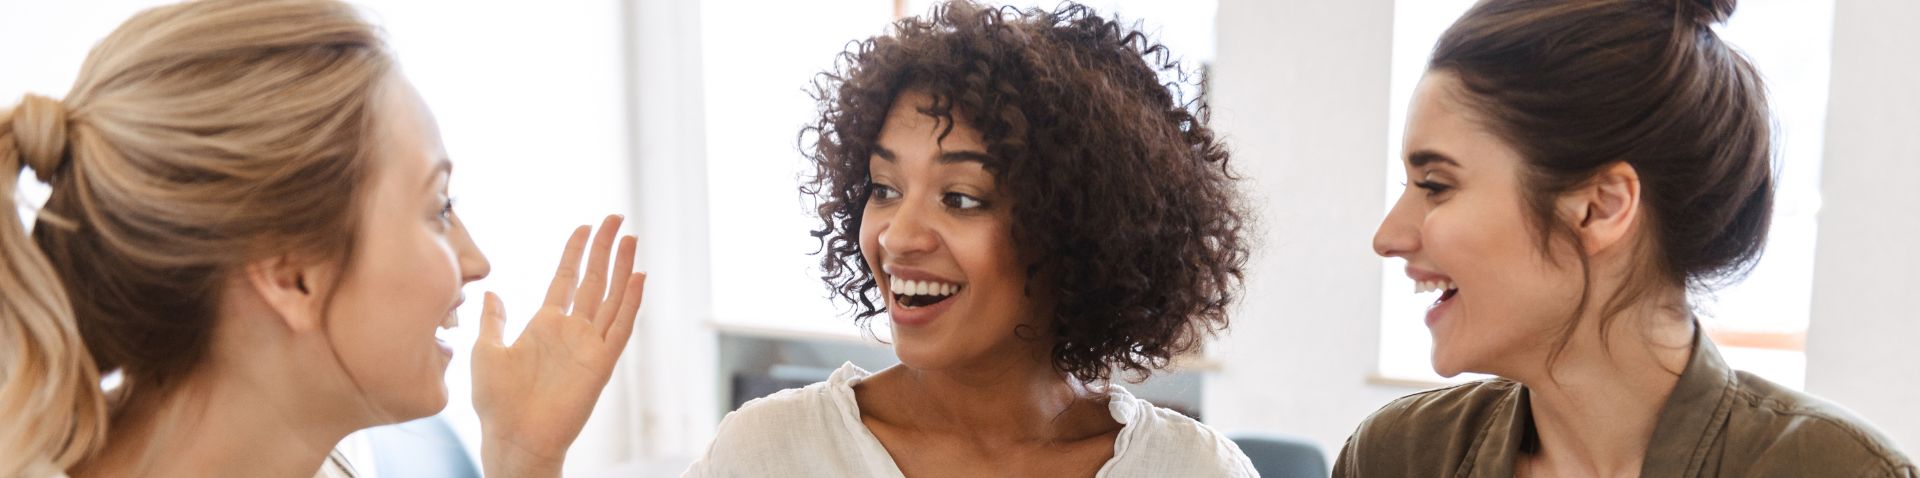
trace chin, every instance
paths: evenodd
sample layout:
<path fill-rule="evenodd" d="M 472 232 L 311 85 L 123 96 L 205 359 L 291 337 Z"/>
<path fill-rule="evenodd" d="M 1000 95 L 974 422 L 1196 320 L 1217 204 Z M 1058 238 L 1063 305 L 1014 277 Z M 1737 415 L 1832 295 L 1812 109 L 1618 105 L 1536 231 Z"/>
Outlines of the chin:
<path fill-rule="evenodd" d="M 1433 352 L 1430 358 L 1431 365 L 1434 372 L 1438 375 L 1445 378 L 1451 378 L 1466 372 L 1465 367 L 1460 364 L 1460 360 L 1444 353 L 1445 349 L 1442 344 L 1437 342 L 1433 344 Z"/>
<path fill-rule="evenodd" d="M 910 369 L 921 371 L 942 369 L 950 365 L 950 358 L 941 353 L 937 345 L 911 339 L 902 339 L 896 334 L 893 348 L 896 356 L 900 363 Z"/>
<path fill-rule="evenodd" d="M 385 408 L 389 415 L 383 418 L 394 423 L 404 422 L 436 415 L 447 406 L 449 399 L 449 394 L 444 382 L 436 381 L 430 390 L 425 387 L 416 394 L 406 397 L 397 397 L 390 405 Z"/>
<path fill-rule="evenodd" d="M 939 360 L 922 347 L 914 347 L 897 340 L 894 345 L 895 355 L 902 365 L 915 370 L 926 370 L 937 367 Z"/>

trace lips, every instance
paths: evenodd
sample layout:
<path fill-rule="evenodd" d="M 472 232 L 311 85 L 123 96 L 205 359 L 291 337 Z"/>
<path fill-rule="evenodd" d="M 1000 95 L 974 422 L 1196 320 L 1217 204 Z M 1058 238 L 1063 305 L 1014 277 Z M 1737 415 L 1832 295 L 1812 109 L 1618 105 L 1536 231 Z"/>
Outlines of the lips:
<path fill-rule="evenodd" d="M 885 294 L 888 300 L 889 310 L 895 324 L 911 326 L 928 323 L 937 318 L 956 301 L 950 300 L 968 289 L 965 283 L 928 272 L 908 267 L 888 264 L 882 267 L 886 277 Z"/>
<path fill-rule="evenodd" d="M 456 299 L 453 306 L 448 309 L 440 324 L 438 324 L 434 340 L 437 346 L 445 357 L 452 358 L 454 351 L 447 341 L 439 336 L 439 331 L 449 331 L 459 326 L 458 307 L 464 303 L 464 294 Z"/>
<path fill-rule="evenodd" d="M 1428 307 L 1426 323 L 1430 327 L 1444 317 L 1446 311 L 1450 310 L 1450 306 L 1459 293 L 1459 286 L 1449 277 L 1440 273 L 1419 268 L 1409 265 L 1406 270 L 1408 277 L 1414 280 L 1416 294 L 1422 294 L 1434 292 L 1440 292 L 1439 296 Z"/>
<path fill-rule="evenodd" d="M 449 310 L 438 327 L 442 329 L 450 330 L 459 326 L 459 321 L 457 313 L 458 307 L 464 303 L 464 296 L 460 296 Z"/>
<path fill-rule="evenodd" d="M 917 308 L 939 303 L 953 297 L 962 288 L 959 284 L 937 281 L 912 281 L 895 277 L 890 280 L 890 289 L 893 293 L 894 302 L 903 308 Z"/>

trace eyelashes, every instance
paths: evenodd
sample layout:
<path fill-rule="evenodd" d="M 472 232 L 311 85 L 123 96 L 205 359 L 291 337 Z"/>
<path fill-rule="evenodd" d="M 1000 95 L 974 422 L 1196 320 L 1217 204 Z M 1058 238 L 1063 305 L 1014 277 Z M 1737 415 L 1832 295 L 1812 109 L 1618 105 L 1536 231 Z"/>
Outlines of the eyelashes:
<path fill-rule="evenodd" d="M 947 193 L 942 196 L 942 203 L 949 207 L 954 209 L 968 211 L 984 209 L 987 207 L 986 202 L 975 197 L 959 193 Z"/>
<path fill-rule="evenodd" d="M 452 215 L 458 199 L 451 197 L 447 197 L 442 200 L 441 206 L 436 213 L 436 217 L 443 222 L 451 221 Z"/>
<path fill-rule="evenodd" d="M 1441 194 L 1452 190 L 1454 186 L 1430 180 L 1423 180 L 1412 183 L 1413 185 L 1427 191 L 1429 196 Z"/>
<path fill-rule="evenodd" d="M 949 192 L 941 195 L 940 202 L 943 206 L 959 211 L 972 212 L 988 209 L 989 205 L 985 200 L 963 193 Z M 884 203 L 901 199 L 902 195 L 896 188 L 880 183 L 872 183 L 871 188 L 871 200 Z"/>

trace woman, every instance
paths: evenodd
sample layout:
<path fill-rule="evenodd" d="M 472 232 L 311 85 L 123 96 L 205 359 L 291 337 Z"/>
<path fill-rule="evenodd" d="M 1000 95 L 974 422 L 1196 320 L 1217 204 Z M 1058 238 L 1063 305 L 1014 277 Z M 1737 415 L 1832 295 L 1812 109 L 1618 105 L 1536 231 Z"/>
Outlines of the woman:
<path fill-rule="evenodd" d="M 1693 316 L 1690 295 L 1738 279 L 1761 254 L 1773 202 L 1768 108 L 1759 76 L 1750 63 L 1711 30 L 1734 12 L 1732 0 L 1482 0 L 1441 36 L 1409 112 L 1404 147 L 1409 186 L 1379 227 L 1373 246 L 1380 255 L 1404 259 L 1421 292 L 1440 292 L 1425 318 L 1434 338 L 1433 367 L 1445 377 L 1472 371 L 1501 377 L 1402 397 L 1378 411 L 1349 439 L 1336 464 L 1335 476 L 1915 476 L 1914 465 L 1870 425 L 1839 407 L 1728 367 Z"/>
<path fill-rule="evenodd" d="M 487 276 L 489 266 L 446 199 L 451 169 L 431 115 L 402 75 L 376 31 L 349 6 L 329 0 L 209 1 L 162 6 L 136 15 L 96 46 L 64 100 L 29 95 L 0 118 L 0 210 L 14 210 L 14 175 L 29 167 L 53 191 L 29 237 L 16 220 L 0 221 L 6 267 L 0 274 L 0 340 L 7 344 L 0 393 L 0 476 L 335 476 L 352 472 L 329 451 L 353 430 L 432 415 L 447 403 L 443 374 L 453 350 L 434 338 L 435 328 L 454 326 L 463 284 Z M 484 427 L 483 466 L 493 476 L 558 476 L 565 450 L 577 436 L 630 332 L 643 281 L 631 271 L 633 238 L 622 240 L 608 285 L 608 263 L 618 217 L 603 223 L 582 279 L 576 279 L 588 228 L 573 232 L 546 302 L 514 345 L 501 344 L 503 314 L 499 298 L 487 294 L 480 341 L 474 348 L 475 405 Z M 103 393 L 100 376 L 117 371 L 122 384 Z"/>
<path fill-rule="evenodd" d="M 1226 324 L 1226 312 L 1246 255 L 1226 153 L 1204 121 L 1159 83 L 1160 74 L 1178 74 L 1178 66 L 1141 34 L 1074 4 L 1053 12 L 996 10 L 956 1 L 937 8 L 929 18 L 902 20 L 890 35 L 865 40 L 844 55 L 844 69 L 826 74 L 818 91 L 822 117 L 807 131 L 817 175 L 804 191 L 819 197 L 826 283 L 864 319 L 887 314 L 899 365 L 873 374 L 846 364 L 824 382 L 758 399 L 726 417 L 706 455 L 686 473 L 693 476 L 1255 476 L 1250 464 L 1232 443 L 1198 422 L 1141 400 L 1106 382 L 1116 371 L 1144 376 Z"/>

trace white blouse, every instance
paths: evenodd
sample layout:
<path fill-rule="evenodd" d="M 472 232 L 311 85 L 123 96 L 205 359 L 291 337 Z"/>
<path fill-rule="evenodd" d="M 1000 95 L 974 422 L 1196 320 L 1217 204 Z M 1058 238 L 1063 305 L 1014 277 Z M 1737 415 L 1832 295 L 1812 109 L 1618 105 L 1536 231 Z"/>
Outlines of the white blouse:
<path fill-rule="evenodd" d="M 724 418 L 708 451 L 684 473 L 683 477 L 833 476 L 894 477 L 904 476 L 878 440 L 862 422 L 852 387 L 871 374 L 849 362 L 834 372 L 827 381 L 753 400 Z M 1122 428 L 1114 444 L 1114 455 L 1094 475 L 1101 478 L 1144 477 L 1258 477 L 1247 457 L 1231 441 L 1205 425 L 1183 415 L 1136 398 L 1118 386 L 1110 386 L 1109 411 Z"/>

